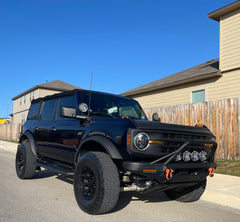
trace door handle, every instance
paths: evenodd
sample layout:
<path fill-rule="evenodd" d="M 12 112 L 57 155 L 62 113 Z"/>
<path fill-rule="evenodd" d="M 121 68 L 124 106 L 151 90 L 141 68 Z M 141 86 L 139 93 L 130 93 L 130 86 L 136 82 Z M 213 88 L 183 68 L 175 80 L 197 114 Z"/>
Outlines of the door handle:
<path fill-rule="evenodd" d="M 52 127 L 52 131 L 56 131 L 57 129 L 54 127 Z"/>
<path fill-rule="evenodd" d="M 35 127 L 34 130 L 38 131 L 40 129 L 37 127 Z"/>

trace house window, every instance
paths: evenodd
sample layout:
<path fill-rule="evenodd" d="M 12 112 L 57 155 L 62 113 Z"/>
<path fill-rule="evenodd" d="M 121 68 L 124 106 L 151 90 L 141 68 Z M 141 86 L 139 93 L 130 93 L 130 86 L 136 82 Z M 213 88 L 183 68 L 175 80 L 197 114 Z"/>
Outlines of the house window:
<path fill-rule="evenodd" d="M 191 98 L 192 101 L 190 102 L 195 103 L 205 102 L 205 89 L 201 89 L 203 90 L 192 91 Z"/>
<path fill-rule="evenodd" d="M 24 105 L 26 102 L 26 95 L 24 95 Z"/>
<path fill-rule="evenodd" d="M 21 119 L 22 125 L 25 121 L 25 114 L 23 114 Z"/>
<path fill-rule="evenodd" d="M 20 107 L 22 104 L 22 96 L 20 99 Z"/>
<path fill-rule="evenodd" d="M 30 92 L 30 100 L 31 102 L 34 98 L 34 91 Z"/>

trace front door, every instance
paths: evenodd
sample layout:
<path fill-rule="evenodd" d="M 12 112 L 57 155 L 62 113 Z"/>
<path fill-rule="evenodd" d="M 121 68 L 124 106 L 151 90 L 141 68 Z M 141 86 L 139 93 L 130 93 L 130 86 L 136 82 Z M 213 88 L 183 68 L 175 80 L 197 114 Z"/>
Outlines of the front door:
<path fill-rule="evenodd" d="M 68 96 L 66 97 L 60 98 L 58 103 L 58 107 L 56 111 L 56 118 L 49 131 L 48 142 L 48 150 L 52 150 L 51 151 L 54 155 L 54 159 L 65 162 L 70 163 L 74 163 L 74 157 L 79 144 L 81 139 L 81 135 L 83 134 L 84 127 L 81 126 L 80 121 L 79 119 L 73 118 L 68 118 L 60 116 L 60 111 L 62 106 L 76 108 L 76 105 L 75 96 Z"/>

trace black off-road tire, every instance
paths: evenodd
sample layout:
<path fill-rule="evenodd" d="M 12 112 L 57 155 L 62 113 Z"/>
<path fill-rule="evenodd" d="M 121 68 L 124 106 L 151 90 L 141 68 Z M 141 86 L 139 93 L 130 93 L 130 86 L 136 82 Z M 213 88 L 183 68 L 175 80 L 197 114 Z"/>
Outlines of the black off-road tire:
<path fill-rule="evenodd" d="M 165 193 L 170 199 L 179 201 L 180 202 L 193 202 L 199 200 L 204 192 L 206 187 L 206 179 L 197 184 L 197 185 L 190 187 L 181 188 L 172 190 L 166 190 Z"/>
<path fill-rule="evenodd" d="M 82 155 L 79 160 L 76 167 L 74 178 L 74 191 L 76 200 L 80 208 L 87 213 L 92 215 L 108 213 L 110 211 L 116 206 L 118 200 L 120 189 L 120 185 L 118 169 L 110 157 L 106 153 L 98 152 L 87 152 Z"/>
<path fill-rule="evenodd" d="M 31 149 L 31 145 L 29 141 L 30 140 L 24 139 L 21 144 L 18 148 L 16 155 L 15 165 L 17 176 L 21 179 L 29 179 L 34 177 L 36 166 L 35 164 L 36 158 L 33 153 Z"/>

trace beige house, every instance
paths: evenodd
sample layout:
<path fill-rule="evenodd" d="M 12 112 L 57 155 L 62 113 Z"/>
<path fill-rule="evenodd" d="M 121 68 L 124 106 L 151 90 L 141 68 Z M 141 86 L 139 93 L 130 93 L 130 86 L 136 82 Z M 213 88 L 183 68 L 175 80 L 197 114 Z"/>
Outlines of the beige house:
<path fill-rule="evenodd" d="M 31 103 L 32 100 L 35 99 L 49 95 L 75 89 L 81 89 L 78 87 L 59 80 L 54 80 L 56 81 L 53 81 L 42 84 L 37 85 L 12 98 L 13 102 L 13 106 L 12 121 L 13 124 L 19 124 L 23 123 L 26 119 Z"/>
<path fill-rule="evenodd" d="M 220 22 L 220 54 L 219 59 L 215 59 L 186 70 L 167 77 L 147 84 L 120 94 L 126 96 L 136 99 L 139 101 L 143 108 L 149 108 L 163 106 L 167 106 L 185 104 L 202 102 L 207 101 L 213 101 L 221 99 L 240 97 L 240 0 L 225 7 L 210 13 L 208 17 L 219 22 Z"/>

